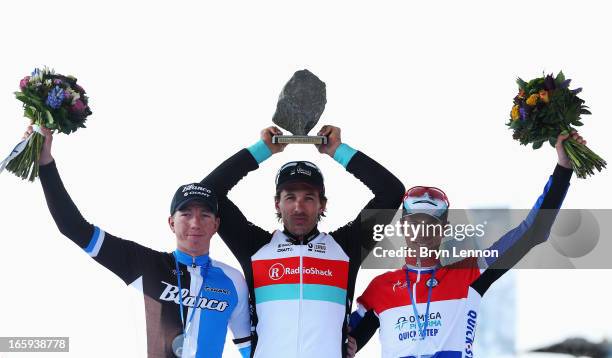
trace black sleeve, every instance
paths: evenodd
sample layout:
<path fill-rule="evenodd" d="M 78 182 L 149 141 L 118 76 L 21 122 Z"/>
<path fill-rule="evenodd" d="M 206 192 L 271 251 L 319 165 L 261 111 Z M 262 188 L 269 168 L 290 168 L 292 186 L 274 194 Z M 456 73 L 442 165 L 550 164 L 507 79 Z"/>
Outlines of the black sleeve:
<path fill-rule="evenodd" d="M 146 259 L 157 252 L 127 240 L 123 240 L 105 232 L 86 221 L 83 217 L 65 189 L 58 172 L 55 162 L 40 167 L 40 180 L 49 210 L 58 228 L 62 234 L 71 240 L 98 262 L 117 275 L 128 285 L 142 274 L 142 268 Z"/>
<path fill-rule="evenodd" d="M 363 261 L 376 244 L 373 238 L 373 230 L 374 224 L 384 224 L 391 221 L 401 202 L 405 189 L 401 181 L 385 168 L 359 150 L 351 159 L 346 169 L 369 188 L 375 196 L 365 206 L 362 210 L 368 210 L 367 217 L 360 211 L 354 220 L 342 227 L 329 234 L 348 252 L 356 252 L 349 248 L 358 240 L 361 250 L 356 250 L 361 254 L 359 262 Z"/>
<path fill-rule="evenodd" d="M 376 332 L 380 325 L 379 319 L 375 314 L 373 310 L 368 310 L 365 314 L 363 318 L 358 323 L 357 327 L 348 334 L 356 339 L 357 346 L 357 351 L 361 350 L 368 342 Z"/>
<path fill-rule="evenodd" d="M 515 265 L 534 247 L 546 241 L 569 186 L 573 170 L 557 165 L 544 190 L 539 207 L 532 209 L 532 212 L 535 217 L 531 223 L 526 220 L 518 227 L 512 230 L 511 233 L 519 235 L 509 248 L 505 249 L 498 259 L 486 269 L 480 277 L 473 282 L 471 286 L 483 296 L 490 286 L 506 272 Z"/>
<path fill-rule="evenodd" d="M 248 221 L 241 211 L 238 208 L 227 196 L 229 191 L 244 177 L 250 172 L 256 170 L 259 166 L 254 158 L 247 149 L 243 149 L 238 152 L 223 162 L 201 181 L 201 183 L 212 187 L 218 197 L 219 207 L 220 226 L 218 232 L 222 239 L 241 263 L 250 260 L 250 256 L 255 253 L 258 249 L 269 241 L 271 234 Z"/>

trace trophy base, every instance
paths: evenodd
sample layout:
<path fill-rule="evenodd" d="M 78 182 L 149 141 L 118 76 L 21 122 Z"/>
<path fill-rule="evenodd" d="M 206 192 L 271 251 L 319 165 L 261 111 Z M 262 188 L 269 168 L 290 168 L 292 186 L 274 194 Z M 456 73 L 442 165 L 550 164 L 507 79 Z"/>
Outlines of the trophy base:
<path fill-rule="evenodd" d="M 272 137 L 272 143 L 275 144 L 327 144 L 327 137 L 323 136 L 316 136 L 294 135 L 276 135 Z"/>

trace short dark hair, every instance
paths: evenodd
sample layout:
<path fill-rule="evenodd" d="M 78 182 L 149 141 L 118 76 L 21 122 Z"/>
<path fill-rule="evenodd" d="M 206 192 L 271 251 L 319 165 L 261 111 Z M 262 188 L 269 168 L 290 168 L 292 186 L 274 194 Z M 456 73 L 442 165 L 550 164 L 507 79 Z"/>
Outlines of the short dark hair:
<path fill-rule="evenodd" d="M 289 188 L 301 186 L 305 187 L 309 187 L 315 190 L 318 190 L 319 199 L 322 204 L 327 204 L 327 198 L 323 191 L 317 189 L 307 184 L 297 183 L 289 184 L 285 186 L 281 187 L 277 189 L 274 198 L 275 202 L 279 202 L 280 200 L 281 191 Z M 317 222 L 320 222 L 325 215 L 327 209 L 326 206 L 322 213 L 318 214 Z M 278 222 L 283 218 L 279 212 L 275 212 Z"/>

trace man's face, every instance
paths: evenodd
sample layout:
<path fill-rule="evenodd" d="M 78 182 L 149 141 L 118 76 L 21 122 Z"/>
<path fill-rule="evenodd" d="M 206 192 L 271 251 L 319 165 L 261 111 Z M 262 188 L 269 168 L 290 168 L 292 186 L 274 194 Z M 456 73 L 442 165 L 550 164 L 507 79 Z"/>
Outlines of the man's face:
<path fill-rule="evenodd" d="M 177 210 L 173 215 L 169 217 L 169 224 L 171 229 L 175 234 L 177 242 L 177 248 L 181 251 L 193 256 L 198 256 L 208 253 L 211 239 L 216 232 L 219 226 L 219 218 L 214 215 L 208 208 L 200 203 L 193 202 L 188 204 L 180 210 Z"/>
<path fill-rule="evenodd" d="M 319 196 L 319 191 L 315 188 L 307 186 L 298 186 L 287 187 L 280 192 L 280 198 L 275 203 L 276 210 L 281 216 L 284 225 L 290 233 L 298 237 L 302 237 L 314 229 L 317 224 L 319 215 L 325 210 L 325 203 L 322 203 Z"/>
<path fill-rule="evenodd" d="M 437 218 L 426 214 L 414 214 L 402 218 L 402 224 L 406 223 L 409 227 L 407 231 L 409 235 L 405 236 L 407 245 L 411 247 L 417 246 L 435 250 L 439 248 L 443 237 L 444 227 L 444 223 Z M 416 236 L 411 234 L 416 233 Z"/>

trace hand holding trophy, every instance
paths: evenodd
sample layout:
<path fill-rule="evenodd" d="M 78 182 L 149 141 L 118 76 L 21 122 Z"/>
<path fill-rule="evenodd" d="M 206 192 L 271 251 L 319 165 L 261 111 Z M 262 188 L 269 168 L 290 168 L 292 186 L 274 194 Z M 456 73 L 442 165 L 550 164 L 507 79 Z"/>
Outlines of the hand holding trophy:
<path fill-rule="evenodd" d="M 294 135 L 274 135 L 272 139 L 272 143 L 295 144 L 327 144 L 327 137 L 323 135 L 313 136 L 307 136 L 308 132 L 315 126 L 324 110 L 326 103 L 326 85 L 319 78 L 307 70 L 302 70 L 296 72 L 284 87 L 279 97 L 276 111 L 273 117 L 273 122 Z"/>

